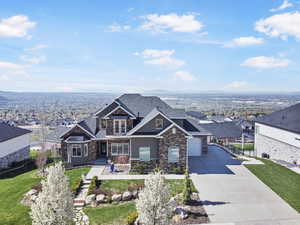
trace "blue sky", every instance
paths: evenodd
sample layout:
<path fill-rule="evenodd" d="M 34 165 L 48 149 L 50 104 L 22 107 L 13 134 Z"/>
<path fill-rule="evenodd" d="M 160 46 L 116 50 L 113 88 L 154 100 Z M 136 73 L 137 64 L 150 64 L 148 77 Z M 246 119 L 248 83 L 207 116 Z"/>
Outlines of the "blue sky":
<path fill-rule="evenodd" d="M 0 12 L 0 90 L 7 91 L 101 92 L 140 92 L 158 90 L 164 90 L 180 92 L 199 92 L 211 90 L 232 92 L 251 91 L 300 91 L 300 2 L 296 0 L 270 0 L 266 1 L 256 0 L 249 1 L 237 0 L 170 0 L 144 1 L 140 0 L 116 1 L 83 0 L 79 1 L 26 1 L 9 0 L 1 3 Z"/>

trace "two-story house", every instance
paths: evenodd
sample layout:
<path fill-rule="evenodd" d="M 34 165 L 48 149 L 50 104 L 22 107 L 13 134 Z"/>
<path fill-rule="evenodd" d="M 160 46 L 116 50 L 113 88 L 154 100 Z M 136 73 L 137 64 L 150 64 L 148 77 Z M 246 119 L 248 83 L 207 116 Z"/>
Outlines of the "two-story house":
<path fill-rule="evenodd" d="M 92 115 L 93 116 L 81 121 L 74 126 L 57 135 L 60 139 L 61 143 L 61 153 L 64 160 L 73 165 L 84 164 L 89 161 L 103 158 L 112 160 L 115 164 L 130 164 L 133 166 L 141 163 L 154 169 L 157 166 L 166 171 L 176 167 L 186 168 L 188 156 L 195 156 L 207 151 L 207 137 L 209 133 L 198 125 L 197 121 L 188 118 L 184 110 L 174 109 L 158 97 L 150 96 L 143 96 L 139 94 L 124 94 Z"/>

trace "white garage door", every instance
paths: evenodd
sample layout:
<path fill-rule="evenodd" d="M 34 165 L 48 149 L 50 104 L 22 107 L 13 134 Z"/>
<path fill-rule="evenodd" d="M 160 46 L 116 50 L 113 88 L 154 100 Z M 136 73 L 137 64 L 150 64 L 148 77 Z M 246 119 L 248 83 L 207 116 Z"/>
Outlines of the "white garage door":
<path fill-rule="evenodd" d="M 188 155 L 191 156 L 201 156 L 202 152 L 202 143 L 200 138 L 189 138 L 188 141 Z"/>

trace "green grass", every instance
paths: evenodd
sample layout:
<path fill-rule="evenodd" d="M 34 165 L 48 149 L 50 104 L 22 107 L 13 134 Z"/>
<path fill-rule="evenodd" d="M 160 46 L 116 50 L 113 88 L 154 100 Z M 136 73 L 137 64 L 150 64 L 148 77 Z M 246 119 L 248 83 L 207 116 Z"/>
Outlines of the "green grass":
<path fill-rule="evenodd" d="M 125 224 L 126 218 L 131 212 L 135 211 L 135 204 L 132 202 L 128 203 L 121 204 L 105 206 L 100 208 L 94 208 L 88 207 L 84 208 L 84 212 L 86 213 L 89 218 L 91 225 L 95 225 L 114 224 Z"/>
<path fill-rule="evenodd" d="M 253 151 L 254 149 L 254 144 L 244 144 L 244 150 L 247 151 Z M 239 150 L 242 150 L 242 144 L 233 144 L 234 147 Z"/>
<path fill-rule="evenodd" d="M 140 184 L 144 183 L 144 180 L 103 180 L 105 181 L 101 181 L 101 188 L 105 190 L 109 190 L 114 192 L 117 193 L 121 193 L 129 189 L 128 188 L 128 187 L 135 184 Z M 167 181 L 170 185 L 171 193 L 173 196 L 182 192 L 184 187 L 184 181 L 183 179 L 181 180 L 167 180 Z M 197 191 L 193 184 L 192 183 L 192 188 L 193 192 L 197 192 Z"/>
<path fill-rule="evenodd" d="M 22 205 L 21 206 L 20 202 L 26 192 L 30 190 L 33 185 L 38 184 L 42 179 L 35 176 L 37 170 L 33 170 L 33 171 L 22 174 L 13 178 L 4 179 L 0 179 L 0 225 L 31 225 L 31 221 L 29 215 L 30 208 Z M 65 172 L 70 178 L 71 186 L 77 182 L 80 177 L 81 173 L 89 169 L 84 168 L 82 169 L 76 169 Z"/>
<path fill-rule="evenodd" d="M 77 184 L 78 184 L 81 178 L 81 175 L 84 174 L 89 173 L 87 172 L 91 169 L 89 168 L 77 168 L 79 169 L 75 169 L 66 171 L 66 174 L 69 178 L 70 186 L 73 191 L 77 188 Z"/>
<path fill-rule="evenodd" d="M 268 186 L 290 205 L 300 213 L 300 175 L 294 172 L 289 169 L 275 163 L 269 160 L 259 159 L 265 163 L 265 165 L 244 165 L 263 182 Z"/>

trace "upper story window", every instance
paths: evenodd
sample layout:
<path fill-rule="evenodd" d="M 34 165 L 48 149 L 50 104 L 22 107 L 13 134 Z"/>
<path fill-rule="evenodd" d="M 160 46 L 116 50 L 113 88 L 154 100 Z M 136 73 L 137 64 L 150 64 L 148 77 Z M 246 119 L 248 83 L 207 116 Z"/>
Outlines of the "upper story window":
<path fill-rule="evenodd" d="M 114 120 L 114 134 L 125 134 L 127 130 L 127 127 L 126 120 L 124 119 L 120 120 Z"/>
<path fill-rule="evenodd" d="M 155 121 L 155 125 L 156 129 L 162 129 L 163 127 L 163 119 L 156 119 Z"/>

